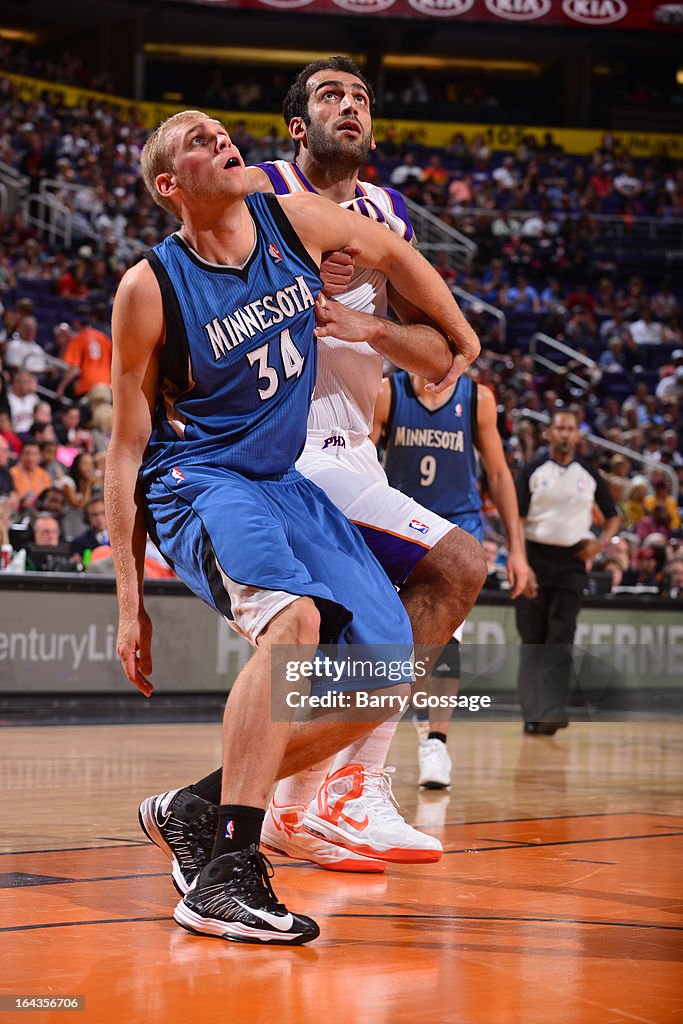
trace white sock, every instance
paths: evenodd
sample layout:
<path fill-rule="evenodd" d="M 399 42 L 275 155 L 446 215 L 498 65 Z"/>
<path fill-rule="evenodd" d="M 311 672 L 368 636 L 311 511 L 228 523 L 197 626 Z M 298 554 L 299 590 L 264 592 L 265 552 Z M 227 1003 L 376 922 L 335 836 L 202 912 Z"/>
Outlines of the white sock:
<path fill-rule="evenodd" d="M 284 779 L 278 781 L 273 797 L 275 804 L 279 806 L 303 805 L 308 806 L 314 799 L 318 790 L 333 762 L 333 758 L 330 758 Z"/>
<path fill-rule="evenodd" d="M 382 771 L 399 721 L 401 717 L 400 713 L 381 724 L 368 734 L 352 743 L 337 754 L 332 765 L 331 772 L 336 771 L 349 764 L 360 763 L 367 771 Z"/>

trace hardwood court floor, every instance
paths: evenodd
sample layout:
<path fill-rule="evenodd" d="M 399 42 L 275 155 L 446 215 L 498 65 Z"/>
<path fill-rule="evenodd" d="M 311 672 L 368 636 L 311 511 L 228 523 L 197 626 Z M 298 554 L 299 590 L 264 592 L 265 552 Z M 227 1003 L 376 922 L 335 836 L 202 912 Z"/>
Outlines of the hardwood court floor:
<path fill-rule="evenodd" d="M 138 831 L 135 812 L 140 798 L 201 776 L 218 762 L 218 727 L 201 725 L 3 728 L 0 759 L 6 839 L 0 861 L 2 965 L 0 992 L 5 995 L 86 996 L 86 1007 L 74 1020 L 94 1024 L 114 1022 L 330 1024 L 632 1024 L 679 1024 L 683 1019 L 683 895 L 681 891 L 683 725 L 673 723 L 575 724 L 554 738 L 524 737 L 518 722 L 456 725 L 451 738 L 456 782 L 450 794 L 418 794 L 415 785 L 413 726 L 401 725 L 390 759 L 398 766 L 394 786 L 406 818 L 443 839 L 445 853 L 438 865 L 389 867 L 385 876 L 340 875 L 275 856 L 277 893 L 293 908 L 317 918 L 322 936 L 310 946 L 293 949 L 246 946 L 189 935 L 170 919 L 176 899 L 164 858 Z M 68 1021 L 69 1011 L 30 1011 L 29 1021 Z M 2 1011 L 0 1024 L 27 1019 L 24 1011 Z"/>

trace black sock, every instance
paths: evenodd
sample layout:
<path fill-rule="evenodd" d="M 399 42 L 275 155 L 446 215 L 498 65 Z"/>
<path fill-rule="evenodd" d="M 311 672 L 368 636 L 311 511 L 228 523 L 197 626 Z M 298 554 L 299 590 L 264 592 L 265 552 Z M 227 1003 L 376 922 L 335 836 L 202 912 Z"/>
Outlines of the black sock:
<path fill-rule="evenodd" d="M 428 735 L 428 739 L 437 739 L 446 744 L 447 742 L 447 736 L 445 733 L 437 731 L 430 731 Z"/>
<path fill-rule="evenodd" d="M 244 849 L 253 844 L 259 845 L 262 824 L 266 810 L 242 805 L 220 805 L 218 809 L 218 825 L 211 856 L 211 860 L 226 853 L 232 853 Z"/>
<path fill-rule="evenodd" d="M 189 787 L 189 790 L 195 795 L 216 805 L 220 805 L 221 799 L 222 769 L 218 769 Z"/>

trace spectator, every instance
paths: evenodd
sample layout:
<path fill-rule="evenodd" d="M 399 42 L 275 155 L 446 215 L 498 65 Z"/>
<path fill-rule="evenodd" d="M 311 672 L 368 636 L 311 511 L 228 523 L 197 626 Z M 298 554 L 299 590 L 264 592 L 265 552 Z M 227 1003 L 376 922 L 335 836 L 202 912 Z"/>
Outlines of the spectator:
<path fill-rule="evenodd" d="M 622 585 L 624 573 L 620 564 L 616 559 L 611 559 L 607 558 L 600 562 L 598 567 L 597 563 L 594 567 L 600 571 L 609 572 L 611 576 L 611 581 L 610 592 L 613 593 Z"/>
<path fill-rule="evenodd" d="M 101 497 L 90 498 L 84 508 L 84 520 L 87 524 L 86 529 L 77 534 L 70 543 L 71 552 L 79 558 L 85 565 L 89 560 L 85 552 L 91 552 L 96 548 L 110 543 L 107 528 L 104 502 Z"/>
<path fill-rule="evenodd" d="M 4 436 L 0 435 L 0 499 L 8 502 L 13 511 L 16 511 L 18 504 L 18 496 L 15 485 L 9 466 L 10 454 L 11 454 L 10 447 Z"/>
<path fill-rule="evenodd" d="M 640 476 L 636 476 L 632 478 L 627 494 L 627 500 L 624 507 L 624 515 L 625 525 L 630 528 L 636 526 L 646 513 L 645 504 L 645 499 L 648 493 L 648 482 L 646 477 Z"/>
<path fill-rule="evenodd" d="M 77 448 L 85 443 L 86 437 L 81 427 L 81 414 L 80 409 L 76 406 L 68 406 L 59 410 L 55 424 L 55 433 L 60 444 L 71 446 Z"/>
<path fill-rule="evenodd" d="M 73 336 L 73 332 L 70 324 L 66 322 L 61 322 L 53 327 L 53 334 L 52 353 L 56 358 L 64 359 L 64 353 L 70 341 Z"/>
<path fill-rule="evenodd" d="M 68 344 L 63 359 L 73 367 L 65 373 L 56 390 L 58 399 L 67 393 L 73 384 L 73 394 L 78 398 L 85 397 L 92 388 L 102 384 L 111 386 L 111 363 L 112 351 L 111 340 L 107 334 L 89 325 L 81 318 L 81 327 Z"/>
<path fill-rule="evenodd" d="M 23 443 L 18 461 L 10 470 L 16 493 L 18 497 L 20 510 L 28 510 L 34 505 L 39 494 L 45 489 L 51 486 L 51 480 L 46 471 L 40 467 L 40 449 L 38 443 L 32 440 L 28 440 Z"/>
<path fill-rule="evenodd" d="M 643 547 L 637 551 L 637 578 L 635 584 L 636 589 L 645 588 L 649 591 L 660 593 L 663 580 L 663 574 L 661 565 L 664 548 L 657 549 L 653 547 Z"/>
<path fill-rule="evenodd" d="M 628 476 L 631 466 L 629 460 L 624 456 L 617 454 L 611 458 L 610 463 L 611 472 L 606 477 L 613 499 L 618 506 L 622 506 L 626 498 L 630 483 Z M 618 408 L 618 403 L 613 398 L 607 401 L 614 407 Z"/>
<path fill-rule="evenodd" d="M 670 484 L 666 475 L 662 473 L 656 473 L 651 478 L 654 493 L 645 497 L 643 504 L 646 511 L 652 513 L 659 506 L 663 506 L 668 513 L 670 530 L 675 531 L 681 530 L 681 518 L 677 503 L 670 492 Z"/>
<path fill-rule="evenodd" d="M 566 300 L 563 293 L 562 285 L 557 277 L 551 277 L 548 284 L 542 291 L 540 295 L 541 311 L 545 313 L 564 313 L 566 309 Z"/>
<path fill-rule="evenodd" d="M 48 365 L 44 351 L 36 341 L 38 326 L 35 316 L 26 316 L 21 319 L 14 334 L 5 346 L 4 361 L 7 368 L 14 372 L 20 369 L 24 369 L 38 375 L 46 373 L 48 369 Z"/>
<path fill-rule="evenodd" d="M 621 585 L 627 586 L 631 586 L 635 584 L 637 577 L 637 572 L 632 563 L 631 544 L 624 534 L 614 536 L 608 545 L 606 552 L 607 559 L 615 560 L 620 566 L 622 573 L 622 578 Z M 633 535 L 633 549 L 637 550 L 638 539 Z"/>
<path fill-rule="evenodd" d="M 669 511 L 663 503 L 658 503 L 639 520 L 635 528 L 635 533 L 644 546 L 654 546 L 653 536 L 659 535 L 665 544 L 668 540 L 671 532 Z"/>
<path fill-rule="evenodd" d="M 495 239 L 504 241 L 510 238 L 519 237 L 522 232 L 522 222 L 518 219 L 513 217 L 509 209 L 501 209 L 491 224 L 491 233 Z"/>
<path fill-rule="evenodd" d="M 65 467 L 57 458 L 57 444 L 56 439 L 44 439 L 39 441 L 40 451 L 40 465 L 48 474 L 53 484 L 60 485 L 65 473 Z"/>
<path fill-rule="evenodd" d="M 63 492 L 59 487 L 54 486 L 50 486 L 39 494 L 35 504 L 34 512 L 46 512 L 53 516 L 58 522 L 60 526 L 60 533 L 63 534 L 63 520 L 66 504 Z"/>
<path fill-rule="evenodd" d="M 606 372 L 623 372 L 624 367 L 623 356 L 624 345 L 622 339 L 616 335 L 608 339 L 607 347 L 600 355 L 598 359 L 599 366 Z"/>
<path fill-rule="evenodd" d="M 484 537 L 482 544 L 487 566 L 487 576 L 483 586 L 483 590 L 494 591 L 500 591 L 504 589 L 509 589 L 505 568 L 499 561 L 499 544 L 492 538 L 488 537 Z"/>
<path fill-rule="evenodd" d="M 60 528 L 56 519 L 48 513 L 42 512 L 36 516 L 33 525 L 33 541 L 26 546 L 27 553 L 25 565 L 26 571 L 70 572 L 75 568 L 67 550 L 59 550 L 60 540 Z"/>
<path fill-rule="evenodd" d="M 90 435 L 91 433 L 93 455 L 97 455 L 106 451 L 110 442 L 111 436 L 113 417 L 113 409 L 111 405 L 104 403 L 96 406 L 92 414 Z"/>
<path fill-rule="evenodd" d="M 69 539 L 77 535 L 82 525 L 82 511 L 90 500 L 95 497 L 101 497 L 103 493 L 103 483 L 101 471 L 97 470 L 94 458 L 90 453 L 84 452 L 76 456 L 69 470 L 69 475 L 65 476 L 62 482 L 62 489 L 67 507 L 64 518 L 64 534 Z"/>
<path fill-rule="evenodd" d="M 14 431 L 12 427 L 12 423 L 9 412 L 0 407 L 0 437 L 4 438 L 8 445 L 11 453 L 16 456 L 20 453 L 22 443 L 19 437 Z"/>
<path fill-rule="evenodd" d="M 653 295 L 651 301 L 651 307 L 653 314 L 657 319 L 666 320 L 679 313 L 679 303 L 677 297 L 672 293 L 670 279 L 666 279 L 662 283 L 660 290 Z"/>
<path fill-rule="evenodd" d="M 507 300 L 509 305 L 517 312 L 532 312 L 537 313 L 541 311 L 540 299 L 537 291 L 528 282 L 527 278 L 523 275 L 519 275 L 515 286 L 509 288 L 507 292 Z"/>
<path fill-rule="evenodd" d="M 404 157 L 403 163 L 397 166 L 392 172 L 390 176 L 390 184 L 397 188 L 402 189 L 412 182 L 421 182 L 424 169 L 417 165 L 416 159 L 413 153 L 407 152 Z"/>
<path fill-rule="evenodd" d="M 649 303 L 644 303 L 642 307 L 641 314 L 639 319 L 631 323 L 630 330 L 632 336 L 637 346 L 662 345 L 663 341 L 662 324 L 653 319 L 652 312 Z"/>
<path fill-rule="evenodd" d="M 678 359 L 674 361 L 674 366 L 665 366 L 660 369 L 660 379 L 655 390 L 655 397 L 660 401 L 670 398 L 678 398 L 683 396 L 683 363 Z M 676 350 L 672 355 L 672 357 L 677 354 L 680 350 Z"/>
<path fill-rule="evenodd" d="M 663 446 L 661 455 L 663 462 L 666 457 L 671 465 L 677 469 L 683 468 L 683 455 L 681 452 L 679 442 L 679 435 L 677 431 L 673 429 L 668 429 L 663 432 L 662 437 Z"/>
<path fill-rule="evenodd" d="M 0 493 L 0 546 L 11 546 L 10 535 L 10 530 L 12 523 L 13 510 L 8 499 L 4 497 Z M 3 567 L 8 568 L 5 562 Z"/>
<path fill-rule="evenodd" d="M 472 203 L 474 196 L 472 186 L 471 177 L 463 172 L 456 170 L 448 186 L 447 199 L 449 206 L 457 210 Z"/>
<path fill-rule="evenodd" d="M 666 569 L 666 576 L 668 597 L 672 599 L 683 600 L 683 558 L 679 557 L 675 557 L 668 562 Z"/>
<path fill-rule="evenodd" d="M 518 182 L 518 176 L 514 166 L 515 162 L 513 156 L 506 156 L 500 166 L 493 170 L 492 177 L 499 191 L 513 190 Z"/>
<path fill-rule="evenodd" d="M 13 430 L 18 436 L 27 433 L 33 422 L 34 412 L 39 400 L 37 394 L 38 383 L 34 374 L 25 370 L 19 370 L 15 375 L 7 396 Z"/>

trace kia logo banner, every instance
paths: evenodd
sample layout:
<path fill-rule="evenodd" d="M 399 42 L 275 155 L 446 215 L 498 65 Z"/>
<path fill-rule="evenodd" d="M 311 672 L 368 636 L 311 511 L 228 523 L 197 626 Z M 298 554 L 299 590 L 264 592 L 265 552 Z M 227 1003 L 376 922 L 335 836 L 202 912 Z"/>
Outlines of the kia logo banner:
<path fill-rule="evenodd" d="M 683 29 L 683 3 L 661 3 L 651 0 L 166 0 L 167 3 L 190 2 L 214 8 L 289 11 L 304 14 L 351 14 L 356 17 L 378 17 L 431 18 L 493 23 L 551 27 L 558 26 L 581 28 L 675 31 Z"/>

